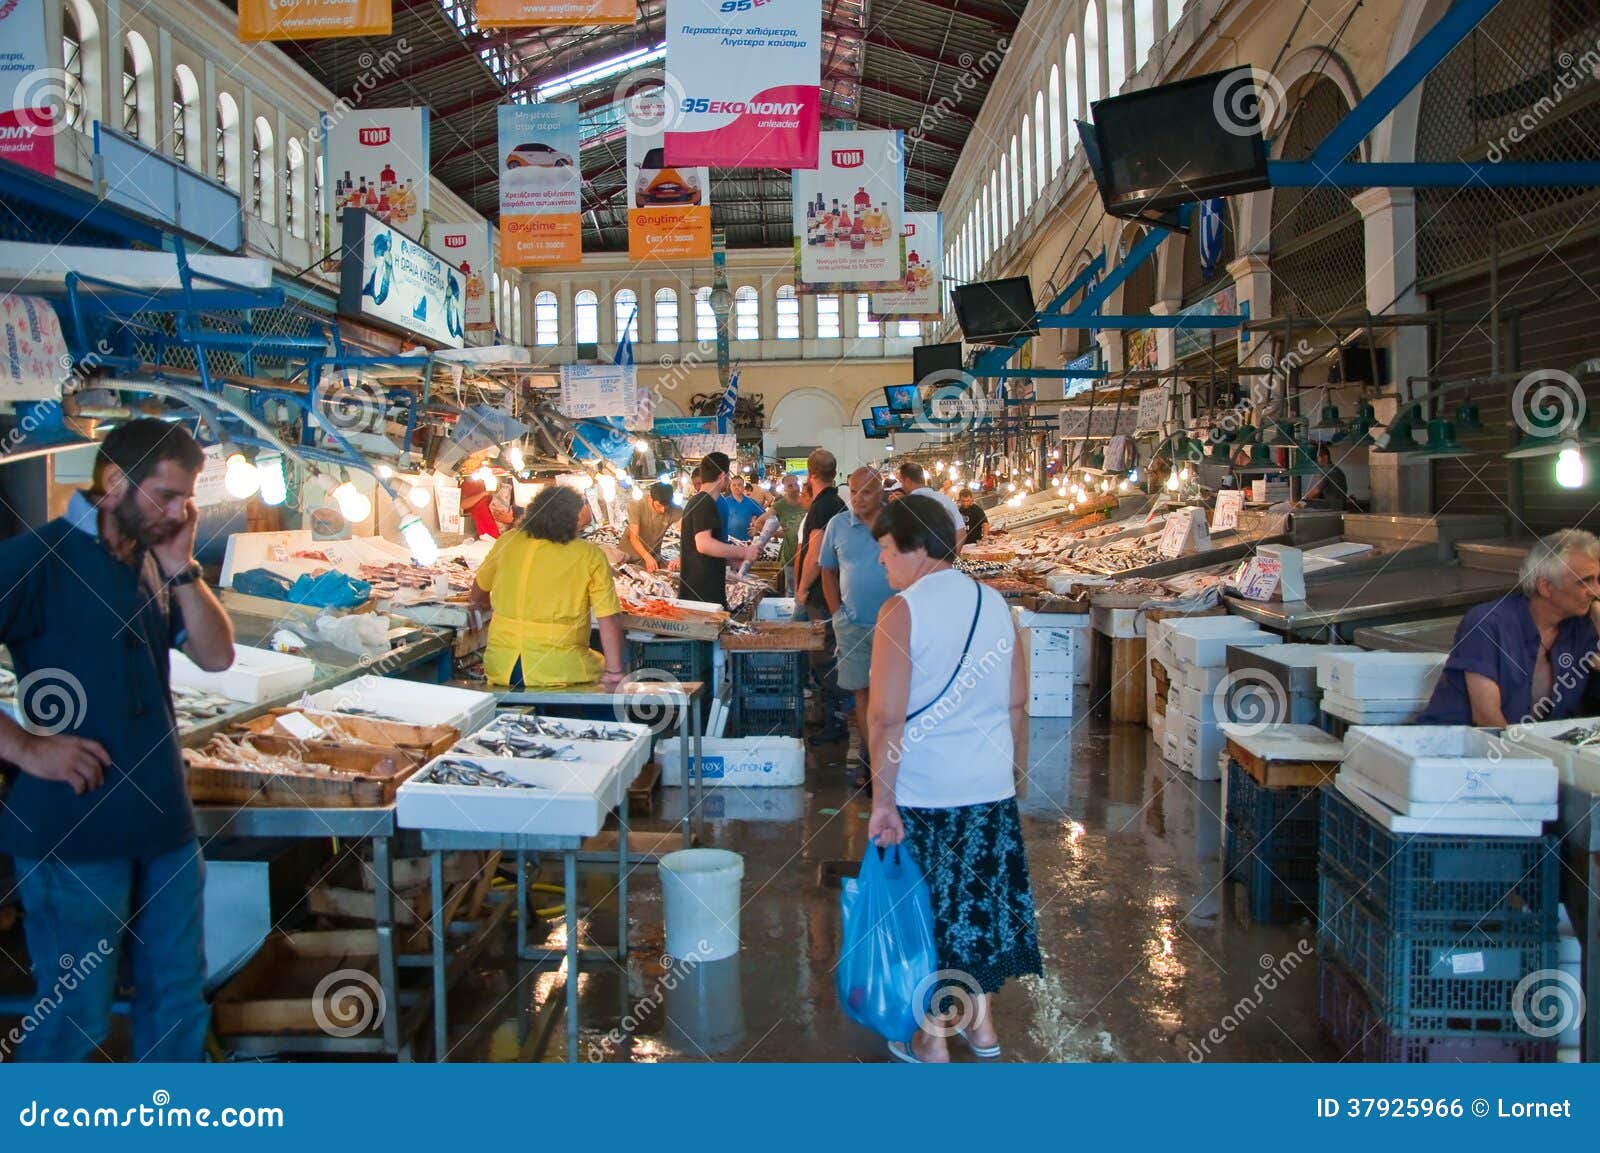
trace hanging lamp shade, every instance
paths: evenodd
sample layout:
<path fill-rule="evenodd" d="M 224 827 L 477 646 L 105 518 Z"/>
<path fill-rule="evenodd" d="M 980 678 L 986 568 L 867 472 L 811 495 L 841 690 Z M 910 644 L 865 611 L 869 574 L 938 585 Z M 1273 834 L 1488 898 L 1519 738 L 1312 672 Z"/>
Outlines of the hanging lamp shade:
<path fill-rule="evenodd" d="M 1258 436 L 1258 431 L 1254 425 L 1243 425 L 1233 436 L 1234 443 L 1242 445 L 1255 443 Z"/>
<path fill-rule="evenodd" d="M 1336 405 L 1323 405 L 1318 420 L 1310 426 L 1309 433 L 1314 440 L 1332 440 L 1341 437 L 1345 431 L 1345 426 Z"/>
<path fill-rule="evenodd" d="M 1586 424 L 1569 422 L 1565 425 L 1554 427 L 1547 433 L 1524 431 L 1518 444 L 1504 455 L 1504 459 L 1525 459 L 1556 455 L 1566 448 L 1590 449 L 1600 445 L 1600 437 Z"/>
<path fill-rule="evenodd" d="M 1373 406 L 1369 404 L 1361 404 L 1357 414 L 1352 420 L 1347 431 L 1347 440 L 1353 444 L 1373 444 L 1371 431 L 1378 423 Z"/>
<path fill-rule="evenodd" d="M 1415 434 L 1420 429 L 1425 427 L 1419 406 L 1412 405 L 1398 413 L 1386 430 L 1387 442 L 1376 446 L 1375 451 L 1385 453 L 1402 453 L 1415 451 L 1418 447 Z"/>
<path fill-rule="evenodd" d="M 1249 468 L 1272 468 L 1276 467 L 1272 446 L 1257 442 L 1251 445 L 1251 458 Z"/>
<path fill-rule="evenodd" d="M 1316 460 L 1316 448 L 1310 444 L 1296 443 L 1290 449 L 1290 474 L 1298 476 L 1317 475 L 1322 471 Z"/>
<path fill-rule="evenodd" d="M 1456 429 L 1452 421 L 1445 419 L 1432 419 L 1427 424 L 1427 444 L 1420 449 L 1420 454 L 1432 458 L 1462 457 L 1470 454 L 1457 442 Z"/>
<path fill-rule="evenodd" d="M 1457 432 L 1472 431 L 1481 431 L 1484 427 L 1481 420 L 1478 406 L 1470 402 L 1464 402 L 1456 408 L 1453 420 Z"/>

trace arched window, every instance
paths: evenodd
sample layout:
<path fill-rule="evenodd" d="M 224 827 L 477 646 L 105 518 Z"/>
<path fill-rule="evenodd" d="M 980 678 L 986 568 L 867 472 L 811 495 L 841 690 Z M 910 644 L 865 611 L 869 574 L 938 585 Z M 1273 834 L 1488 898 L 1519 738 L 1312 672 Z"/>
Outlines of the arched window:
<path fill-rule="evenodd" d="M 306 208 L 304 183 L 305 171 L 304 150 L 298 139 L 291 137 L 286 142 L 284 177 L 284 197 L 285 227 L 293 236 L 304 237 Z"/>
<path fill-rule="evenodd" d="M 758 291 L 753 287 L 747 285 L 738 287 L 735 293 L 734 302 L 735 339 L 742 341 L 756 341 L 761 339 L 760 326 L 760 308 Z"/>
<path fill-rule="evenodd" d="M 151 144 L 156 133 L 153 58 L 147 43 L 139 33 L 131 31 L 125 34 L 121 62 L 121 101 L 119 122 L 122 132 Z"/>
<path fill-rule="evenodd" d="M 677 343 L 680 339 L 679 311 L 678 298 L 675 288 L 665 287 L 657 290 L 654 295 L 654 338 L 656 342 Z"/>
<path fill-rule="evenodd" d="M 1122 89 L 1127 73 L 1125 38 L 1124 0 L 1106 0 L 1107 31 L 1106 36 L 1107 62 L 1107 96 L 1114 96 Z"/>
<path fill-rule="evenodd" d="M 534 299 L 534 343 L 539 346 L 556 346 L 559 342 L 559 300 L 553 291 L 545 290 L 537 293 Z"/>
<path fill-rule="evenodd" d="M 696 340 L 700 342 L 714 342 L 717 337 L 717 329 L 715 313 L 711 306 L 710 300 L 712 289 L 708 287 L 703 287 L 696 290 L 694 295 Z"/>
<path fill-rule="evenodd" d="M 1083 35 L 1084 63 L 1085 107 L 1088 112 L 1092 104 L 1100 99 L 1104 90 L 1101 83 L 1103 78 L 1100 29 L 1097 8 L 1093 0 L 1089 1 L 1085 8 Z"/>
<path fill-rule="evenodd" d="M 1077 150 L 1077 129 L 1075 121 L 1080 118 L 1079 83 L 1081 74 L 1077 38 L 1070 34 L 1067 40 L 1064 61 L 1065 72 L 1064 77 L 1065 106 L 1067 111 L 1067 141 L 1066 152 L 1069 157 Z"/>
<path fill-rule="evenodd" d="M 636 343 L 639 338 L 637 294 L 632 290 L 624 288 L 616 291 L 614 295 L 613 315 L 616 340 L 620 344 L 624 338 Z"/>
<path fill-rule="evenodd" d="M 1046 137 L 1046 126 L 1044 96 L 1043 91 L 1036 93 L 1034 119 L 1037 129 L 1034 139 L 1034 169 L 1037 179 L 1036 190 L 1042 194 L 1050 175 L 1047 168 Z"/>
<path fill-rule="evenodd" d="M 276 210 L 277 203 L 274 136 L 271 126 L 264 117 L 257 117 L 252 135 L 250 193 L 250 210 L 266 224 L 275 224 L 277 215 Z"/>
<path fill-rule="evenodd" d="M 174 68 L 172 99 L 171 155 L 180 162 L 197 167 L 202 157 L 199 100 L 200 96 L 199 85 L 192 71 L 187 65 L 179 64 Z"/>
<path fill-rule="evenodd" d="M 1014 134 L 1010 142 L 1010 166 L 1011 182 L 1010 186 L 1011 218 L 1016 225 L 1020 226 L 1022 217 L 1023 199 L 1022 190 L 1025 184 L 1019 165 L 1019 139 Z M 1025 154 L 1025 148 L 1020 151 Z"/>
<path fill-rule="evenodd" d="M 1154 0 L 1135 0 L 1133 38 L 1135 68 L 1142 67 L 1152 50 L 1157 32 L 1155 6 Z"/>
<path fill-rule="evenodd" d="M 229 93 L 218 93 L 217 99 L 214 156 L 215 162 L 215 178 L 236 192 L 240 192 L 240 135 L 239 112 L 236 101 Z"/>
<path fill-rule="evenodd" d="M 62 39 L 64 119 L 68 126 L 86 132 L 93 120 L 99 116 L 100 36 L 98 21 L 93 9 L 81 0 L 67 0 L 62 9 Z"/>
<path fill-rule="evenodd" d="M 841 335 L 841 310 L 840 297 L 836 295 L 820 295 L 816 298 L 817 326 L 817 338 L 822 339 L 839 339 Z"/>
<path fill-rule="evenodd" d="M 502 341 L 506 339 L 507 333 L 507 326 L 506 321 L 508 309 L 509 293 L 509 282 L 502 282 L 497 272 L 494 281 L 495 303 L 495 321 L 497 332 L 497 339 Z"/>
<path fill-rule="evenodd" d="M 1003 243 L 1008 232 L 1008 220 L 1005 208 L 1004 191 L 1004 172 L 1005 162 L 1002 157 L 1000 169 L 991 173 L 989 189 L 989 199 L 991 215 L 994 221 L 994 227 L 992 231 L 991 251 L 997 251 Z"/>
<path fill-rule="evenodd" d="M 599 339 L 598 316 L 598 301 L 596 293 L 590 290 L 579 290 L 574 297 L 574 310 L 576 342 L 580 344 L 597 344 Z"/>
<path fill-rule="evenodd" d="M 503 321 L 504 309 L 502 301 L 502 284 L 500 276 L 497 272 L 493 274 L 491 303 L 495 327 L 503 330 Z"/>
<path fill-rule="evenodd" d="M 798 340 L 801 336 L 800 304 L 793 285 L 783 285 L 778 288 L 776 295 L 776 335 L 779 340 Z"/>
<path fill-rule="evenodd" d="M 1050 74 L 1050 85 L 1048 94 L 1049 122 L 1050 172 L 1052 176 L 1061 170 L 1063 163 L 1063 128 L 1061 94 L 1061 75 L 1056 65 L 1052 64 Z M 1069 36 L 1067 50 L 1069 92 L 1075 91 L 1075 82 L 1072 78 L 1072 63 L 1075 59 L 1075 48 L 1073 39 Z"/>
<path fill-rule="evenodd" d="M 865 338 L 878 338 L 882 336 L 882 327 L 880 322 L 870 318 L 870 297 L 866 294 L 858 294 L 856 298 L 857 308 L 857 336 Z"/>
<path fill-rule="evenodd" d="M 511 319 L 512 343 L 520 345 L 523 341 L 523 322 L 520 298 L 520 286 L 513 286 L 512 293 L 512 314 Z"/>

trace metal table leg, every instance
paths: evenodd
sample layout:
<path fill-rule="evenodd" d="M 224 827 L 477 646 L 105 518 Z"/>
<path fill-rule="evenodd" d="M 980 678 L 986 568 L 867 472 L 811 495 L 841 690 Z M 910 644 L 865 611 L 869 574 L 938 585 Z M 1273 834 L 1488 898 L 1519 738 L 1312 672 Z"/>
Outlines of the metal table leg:
<path fill-rule="evenodd" d="M 563 853 L 564 873 L 566 941 L 566 1011 L 567 1059 L 570 1064 L 578 1063 L 579 1020 L 579 1006 L 578 1002 L 580 967 L 578 932 L 578 915 L 577 856 L 575 851 L 569 850 Z"/>
<path fill-rule="evenodd" d="M 691 708 L 690 722 L 694 746 L 693 762 L 694 782 L 694 827 L 697 832 L 702 822 L 704 795 L 703 768 L 703 720 L 699 708 Z"/>
<path fill-rule="evenodd" d="M 444 919 L 445 899 L 441 850 L 435 850 L 430 853 L 430 871 L 432 906 L 430 915 L 433 935 L 432 946 L 433 1003 L 436 1063 L 448 1060 L 446 937 L 447 925 Z"/>
<path fill-rule="evenodd" d="M 617 898 L 618 904 L 618 932 L 617 957 L 619 961 L 626 958 L 628 950 L 628 905 L 627 901 L 629 864 L 628 848 L 629 840 L 629 825 L 628 800 L 625 792 L 618 806 L 619 840 Z"/>
<path fill-rule="evenodd" d="M 517 924 L 516 933 L 517 957 L 525 958 L 528 951 L 528 923 L 530 912 L 528 899 L 527 864 L 527 854 L 520 851 L 516 853 L 515 867 L 516 873 L 516 899 L 515 916 Z"/>
<path fill-rule="evenodd" d="M 396 954 L 393 930 L 394 904 L 392 855 L 392 842 L 388 836 L 374 836 L 372 840 L 373 864 L 377 890 L 375 894 L 375 931 L 381 995 L 382 1031 L 385 1050 L 396 1053 L 401 1060 L 410 1060 L 409 1043 L 402 1048 L 399 1035 L 402 1010 L 399 993 Z"/>
<path fill-rule="evenodd" d="M 692 807 L 691 800 L 691 743 L 690 728 L 693 701 L 680 704 L 678 711 L 678 728 L 681 768 L 681 779 L 683 787 L 684 811 L 682 820 L 684 843 L 685 848 L 692 847 L 693 837 L 690 815 Z"/>

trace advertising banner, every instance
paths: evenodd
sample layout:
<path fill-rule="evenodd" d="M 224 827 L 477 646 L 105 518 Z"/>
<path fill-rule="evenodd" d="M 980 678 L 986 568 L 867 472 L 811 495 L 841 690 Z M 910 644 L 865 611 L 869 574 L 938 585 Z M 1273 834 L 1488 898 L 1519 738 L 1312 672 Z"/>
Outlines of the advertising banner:
<path fill-rule="evenodd" d="M 630 25 L 636 21 L 637 0 L 478 0 L 475 13 L 478 27 L 486 29 L 549 26 Z"/>
<path fill-rule="evenodd" d="M 18 0 L 10 4 L 0 4 L 0 42 L 6 46 L 0 57 L 0 158 L 47 176 L 55 175 L 54 135 L 60 128 L 52 121 L 63 113 L 60 74 L 48 71 L 49 59 L 45 30 L 43 0 Z"/>
<path fill-rule="evenodd" d="M 819 164 L 812 170 L 795 172 L 792 179 L 795 286 L 798 292 L 834 292 L 846 289 L 901 290 L 906 267 L 903 222 L 903 170 L 897 133 L 890 131 L 821 132 Z"/>
<path fill-rule="evenodd" d="M 469 333 L 493 332 L 491 241 L 489 224 L 480 221 L 469 224 L 435 224 L 430 231 L 430 240 L 445 258 L 458 267 L 465 281 L 465 331 Z"/>
<path fill-rule="evenodd" d="M 710 171 L 704 167 L 678 167 L 666 163 L 663 144 L 667 110 L 663 89 L 632 96 L 627 109 L 626 184 L 628 203 L 629 256 L 633 261 L 701 259 L 711 258 Z"/>
<path fill-rule="evenodd" d="M 905 274 L 900 292 L 872 293 L 870 297 L 870 312 L 877 318 L 937 321 L 942 318 L 943 252 L 942 219 L 939 213 L 905 213 L 901 234 L 905 249 Z"/>
<path fill-rule="evenodd" d="M 324 235 L 331 249 L 343 234 L 342 221 L 348 211 L 363 211 L 414 239 L 421 239 L 428 204 L 429 124 L 427 108 L 349 109 L 323 115 L 325 175 L 323 190 Z M 329 272 L 338 270 L 337 255 L 322 266 Z"/>
<path fill-rule="evenodd" d="M 581 258 L 581 181 L 579 143 L 579 108 L 575 102 L 527 105 L 511 104 L 499 106 L 500 208 L 500 267 L 513 268 L 578 262 Z"/>
<path fill-rule="evenodd" d="M 241 42 L 318 39 L 351 36 L 389 36 L 392 31 L 391 0 L 238 0 L 238 37 Z"/>
<path fill-rule="evenodd" d="M 72 360 L 55 308 L 43 297 L 8 292 L 0 295 L 0 401 L 49 400 L 59 398 L 71 374 Z"/>
<path fill-rule="evenodd" d="M 463 310 L 466 290 L 465 279 L 455 266 L 365 211 L 350 211 L 344 218 L 343 246 L 347 256 L 340 268 L 339 313 L 360 319 L 376 321 L 440 345 L 456 348 L 464 346 Z"/>
<path fill-rule="evenodd" d="M 820 119 L 821 0 L 715 0 L 688 10 L 688 18 L 668 18 L 666 66 L 669 90 L 678 101 L 677 115 L 665 134 L 666 159 L 670 164 L 805 169 L 817 166 Z"/>

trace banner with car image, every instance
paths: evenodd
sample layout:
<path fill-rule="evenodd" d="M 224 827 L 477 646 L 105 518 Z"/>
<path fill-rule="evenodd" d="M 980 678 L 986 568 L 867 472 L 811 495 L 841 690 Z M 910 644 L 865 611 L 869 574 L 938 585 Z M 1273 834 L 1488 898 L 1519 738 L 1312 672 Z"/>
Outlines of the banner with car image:
<path fill-rule="evenodd" d="M 710 171 L 703 167 L 680 167 L 667 164 L 664 155 L 664 129 L 667 118 L 666 101 L 660 89 L 632 96 L 627 107 L 626 180 L 628 203 L 629 256 L 636 262 L 711 258 Z"/>
<path fill-rule="evenodd" d="M 905 271 L 902 290 L 895 292 L 874 292 L 870 294 L 870 313 L 874 318 L 937 321 L 942 318 L 943 249 L 941 215 L 935 212 L 907 212 L 904 217 L 901 236 L 905 249 Z"/>
<path fill-rule="evenodd" d="M 576 263 L 581 260 L 581 186 L 578 103 L 502 104 L 498 110 L 500 181 L 500 264 L 502 269 Z"/>
<path fill-rule="evenodd" d="M 819 135 L 819 156 L 816 168 L 792 173 L 792 218 L 796 290 L 803 293 L 831 293 L 849 289 L 891 291 L 903 288 L 906 269 L 906 249 L 902 233 L 904 190 L 903 150 L 894 131 L 828 131 Z"/>

